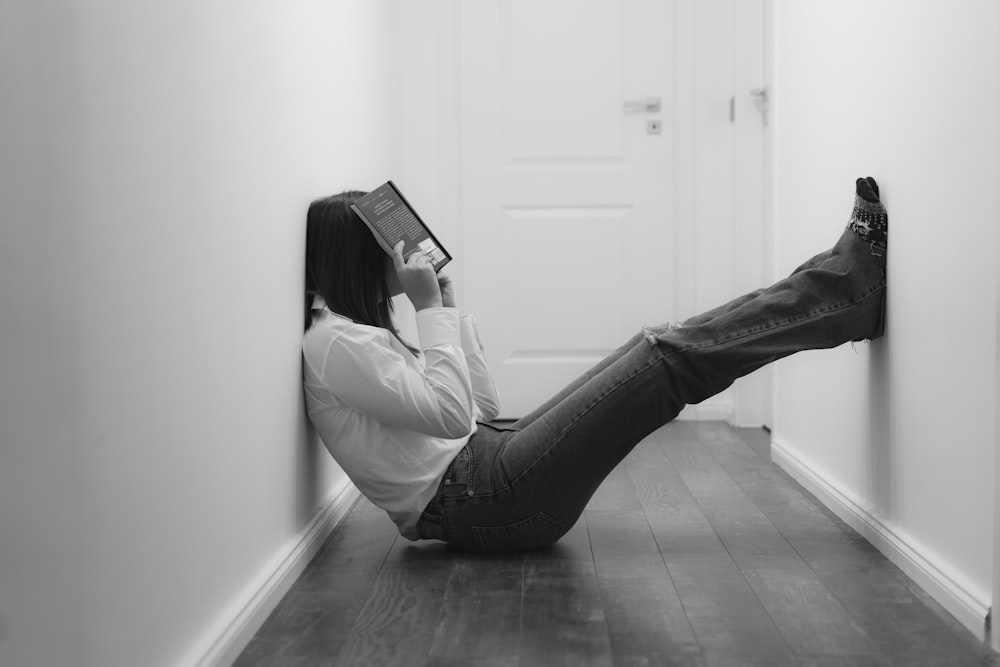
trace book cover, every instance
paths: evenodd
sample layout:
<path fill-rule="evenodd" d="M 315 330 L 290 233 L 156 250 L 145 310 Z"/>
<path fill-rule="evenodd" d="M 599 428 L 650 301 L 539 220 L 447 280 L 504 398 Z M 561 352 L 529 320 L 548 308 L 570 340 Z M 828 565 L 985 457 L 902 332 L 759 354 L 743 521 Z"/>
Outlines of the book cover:
<path fill-rule="evenodd" d="M 424 251 L 430 260 L 435 271 L 440 271 L 452 258 L 410 205 L 394 183 L 390 180 L 356 201 L 351 207 L 372 231 L 382 248 L 391 255 L 394 247 L 400 240 L 404 241 L 403 258 L 407 259 L 413 252 Z"/>

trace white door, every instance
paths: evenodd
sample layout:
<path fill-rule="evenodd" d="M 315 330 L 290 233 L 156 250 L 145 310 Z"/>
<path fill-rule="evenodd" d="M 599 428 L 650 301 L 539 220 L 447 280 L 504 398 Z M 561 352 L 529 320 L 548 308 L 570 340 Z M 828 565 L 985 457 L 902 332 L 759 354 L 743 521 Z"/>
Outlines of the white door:
<path fill-rule="evenodd" d="M 501 393 L 505 418 L 522 416 L 646 325 L 681 319 L 735 295 L 739 280 L 735 259 L 739 235 L 734 227 L 736 137 L 728 103 L 735 90 L 733 0 L 678 0 L 481 0 L 459 4 L 459 103 L 462 207 L 461 220 L 465 307 L 475 313 Z M 696 38 L 702 33 L 714 35 L 700 47 Z"/>

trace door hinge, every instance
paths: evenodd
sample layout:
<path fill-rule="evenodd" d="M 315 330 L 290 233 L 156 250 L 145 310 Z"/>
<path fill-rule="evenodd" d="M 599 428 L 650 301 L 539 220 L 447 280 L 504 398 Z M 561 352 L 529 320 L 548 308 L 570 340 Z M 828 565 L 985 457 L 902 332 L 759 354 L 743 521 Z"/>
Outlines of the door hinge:
<path fill-rule="evenodd" d="M 759 88 L 752 89 L 749 94 L 755 105 L 761 113 L 764 125 L 768 124 L 770 96 L 770 92 L 767 86 L 763 86 Z"/>

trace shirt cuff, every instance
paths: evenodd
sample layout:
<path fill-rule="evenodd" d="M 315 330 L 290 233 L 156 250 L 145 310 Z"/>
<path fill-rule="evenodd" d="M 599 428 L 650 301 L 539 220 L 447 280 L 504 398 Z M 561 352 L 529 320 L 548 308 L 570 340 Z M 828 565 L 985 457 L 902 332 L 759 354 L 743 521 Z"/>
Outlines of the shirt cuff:
<path fill-rule="evenodd" d="M 416 322 L 421 348 L 426 349 L 451 345 L 460 347 L 462 342 L 460 328 L 459 311 L 455 308 L 435 307 L 420 310 L 416 312 Z"/>
<path fill-rule="evenodd" d="M 466 354 L 474 354 L 482 351 L 483 347 L 479 335 L 476 319 L 471 314 L 464 314 L 460 316 L 461 339 L 462 347 Z"/>

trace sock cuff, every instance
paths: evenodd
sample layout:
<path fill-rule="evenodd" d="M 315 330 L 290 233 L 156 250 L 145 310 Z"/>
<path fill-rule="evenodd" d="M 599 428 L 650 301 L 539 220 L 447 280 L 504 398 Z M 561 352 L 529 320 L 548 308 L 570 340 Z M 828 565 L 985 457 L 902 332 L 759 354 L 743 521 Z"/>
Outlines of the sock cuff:
<path fill-rule="evenodd" d="M 857 195 L 848 227 L 868 242 L 883 249 L 887 246 L 887 230 L 888 222 L 886 210 L 880 202 L 869 202 Z"/>
<path fill-rule="evenodd" d="M 871 202 L 857 195 L 856 194 L 854 204 L 854 209 L 863 211 L 868 213 L 886 215 L 886 210 L 880 201 Z"/>

